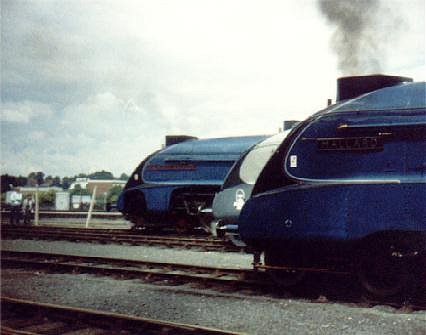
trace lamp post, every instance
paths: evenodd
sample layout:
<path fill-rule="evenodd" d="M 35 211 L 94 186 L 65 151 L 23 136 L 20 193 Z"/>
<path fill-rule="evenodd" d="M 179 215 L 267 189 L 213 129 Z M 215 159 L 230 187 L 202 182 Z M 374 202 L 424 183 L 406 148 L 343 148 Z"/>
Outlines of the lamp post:
<path fill-rule="evenodd" d="M 107 193 L 105 190 L 104 195 L 104 211 L 107 211 Z"/>
<path fill-rule="evenodd" d="M 34 225 L 36 225 L 37 226 L 39 222 L 39 184 L 36 184 L 35 201 L 35 210 L 34 221 Z"/>
<path fill-rule="evenodd" d="M 87 217 L 86 222 L 85 228 L 88 228 L 89 224 L 91 218 L 94 205 L 95 201 L 96 192 L 97 186 L 94 186 L 94 187 L 91 200 L 89 209 Z"/>

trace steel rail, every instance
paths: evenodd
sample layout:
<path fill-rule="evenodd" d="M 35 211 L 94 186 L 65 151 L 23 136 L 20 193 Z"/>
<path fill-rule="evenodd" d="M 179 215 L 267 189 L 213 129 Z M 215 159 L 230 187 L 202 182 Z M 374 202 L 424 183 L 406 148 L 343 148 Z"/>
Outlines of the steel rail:
<path fill-rule="evenodd" d="M 2 228 L 2 238 L 18 238 L 41 239 L 57 239 L 77 241 L 96 241 L 106 243 L 123 243 L 135 245 L 147 244 L 148 245 L 161 245 L 171 247 L 193 248 L 195 247 L 210 251 L 214 250 L 219 251 L 241 251 L 242 249 L 233 245 L 230 241 L 208 237 L 165 236 L 157 235 L 142 235 L 139 233 L 121 229 L 84 229 L 30 226 L 29 227 L 13 225 L 4 225 Z"/>
<path fill-rule="evenodd" d="M 49 216 L 67 217 L 71 216 L 86 217 L 88 213 L 88 211 L 58 211 L 40 210 L 39 214 Z M 122 213 L 118 212 L 92 211 L 92 215 L 96 216 L 111 217 L 122 217 Z M 3 210 L 0 212 L 2 216 L 8 216 L 12 213 L 8 210 Z"/>
<path fill-rule="evenodd" d="M 72 273 L 76 272 L 109 275 L 116 275 L 122 277 L 126 277 L 153 280 L 172 280 L 180 282 L 199 282 L 212 285 L 231 285 L 234 287 L 258 287 L 268 285 L 268 281 L 262 276 L 250 269 L 227 268 L 217 267 L 210 267 L 186 264 L 144 261 L 102 257 L 92 257 L 32 252 L 1 251 L 1 255 L 2 267 L 8 266 L 17 267 L 26 267 Z"/>
<path fill-rule="evenodd" d="M 156 237 L 153 235 L 143 235 L 137 230 L 126 229 L 104 228 L 85 228 L 63 227 L 36 226 L 27 225 L 4 225 L 2 227 L 3 231 L 26 231 L 30 230 L 43 231 L 62 232 L 73 233 L 87 233 L 106 234 L 110 234 L 114 233 L 118 235 L 136 236 L 143 238 L 150 236 Z M 172 235 L 156 236 L 172 240 L 186 240 L 191 241 L 197 239 L 205 239 L 205 237 L 195 236 L 196 235 L 182 236 L 174 234 Z M 217 239 L 212 239 L 210 240 L 218 242 L 223 240 Z"/>
<path fill-rule="evenodd" d="M 28 335 L 41 334 L 94 333 L 98 334 L 102 333 L 149 334 L 176 334 L 180 335 L 195 334 L 220 335 L 243 334 L 196 325 L 185 324 L 139 317 L 89 309 L 36 302 L 6 297 L 1 297 L 1 303 L 2 310 L 1 319 L 1 334 L 7 335 L 16 334 Z"/>

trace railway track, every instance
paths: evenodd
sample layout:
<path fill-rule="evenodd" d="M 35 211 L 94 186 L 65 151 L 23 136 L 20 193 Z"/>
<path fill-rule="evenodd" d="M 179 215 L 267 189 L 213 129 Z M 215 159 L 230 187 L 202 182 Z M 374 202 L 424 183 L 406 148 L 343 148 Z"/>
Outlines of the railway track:
<path fill-rule="evenodd" d="M 1 251 L 2 267 L 34 268 L 44 270 L 49 270 L 57 272 L 74 273 L 84 273 L 99 274 L 115 276 L 122 278 L 137 278 L 151 281 L 172 281 L 184 283 L 200 283 L 219 286 L 230 285 L 235 288 L 258 287 L 263 284 L 259 275 L 248 269 L 228 268 L 210 267 L 185 264 L 167 263 L 99 257 L 88 257 L 58 254 L 54 254 L 31 252 L 25 252 Z"/>
<path fill-rule="evenodd" d="M 3 239 L 15 239 L 19 238 L 26 239 L 61 240 L 92 242 L 138 245 L 153 245 L 170 247 L 189 248 L 197 248 L 208 251 L 215 251 L 238 252 L 243 250 L 229 242 L 224 240 L 207 236 L 192 236 L 148 235 L 143 235 L 137 231 L 121 229 L 95 229 L 73 228 L 34 226 L 3 225 L 1 233 Z"/>
<path fill-rule="evenodd" d="M 84 225 L 88 215 L 88 211 L 55 211 L 41 210 L 39 213 L 39 223 L 46 223 L 58 225 L 70 224 L 77 225 Z M 116 226 L 119 225 L 126 229 L 129 225 L 129 222 L 125 220 L 122 214 L 118 212 L 93 211 L 91 215 L 91 219 L 90 224 L 93 226 L 98 226 L 102 222 L 107 224 Z M 1 210 L 0 215 L 2 224 L 11 224 L 11 213 L 7 210 Z M 23 215 L 21 215 L 20 221 L 23 222 Z"/>
<path fill-rule="evenodd" d="M 87 217 L 88 212 L 86 211 L 65 211 L 45 210 L 40 210 L 39 213 L 40 216 L 51 217 Z M 123 213 L 117 212 L 94 211 L 93 211 L 92 214 L 93 217 L 114 218 L 121 218 Z M 9 210 L 2 210 L 1 213 L 2 217 L 7 218 L 8 218 L 11 214 Z"/>
<path fill-rule="evenodd" d="M 371 307 L 377 305 L 385 305 L 404 310 L 426 310 L 426 302 L 423 296 L 409 301 L 377 301 L 363 297 L 356 289 L 348 276 L 344 276 L 343 280 L 339 280 L 334 276 L 331 281 L 329 276 L 323 281 L 327 284 L 318 287 L 308 284 L 296 290 L 281 292 L 269 279 L 266 272 L 247 269 L 208 267 L 185 264 L 165 263 L 98 257 L 87 257 L 55 254 L 24 252 L 1 251 L 2 267 L 27 268 L 63 273 L 83 273 L 107 275 L 122 279 L 140 279 L 150 283 L 169 284 L 177 285 L 184 284 L 197 284 L 222 292 L 240 292 L 244 294 L 271 295 L 275 297 L 287 297 L 307 299 L 314 303 L 326 301 L 348 303 L 366 307 Z"/>
<path fill-rule="evenodd" d="M 237 333 L 194 325 L 182 324 L 119 314 L 94 310 L 49 304 L 4 297 L 1 297 L 1 304 L 2 309 L 1 318 L 1 334 L 8 335 L 63 334 L 124 334 L 128 335 L 135 334 L 176 334 L 180 335 L 195 334 L 217 335 L 238 334 L 242 333 Z"/>

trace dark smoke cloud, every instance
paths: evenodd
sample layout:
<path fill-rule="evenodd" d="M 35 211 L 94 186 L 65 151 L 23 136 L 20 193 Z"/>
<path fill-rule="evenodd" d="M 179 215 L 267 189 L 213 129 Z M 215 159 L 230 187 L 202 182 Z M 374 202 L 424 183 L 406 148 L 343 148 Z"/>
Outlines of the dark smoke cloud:
<path fill-rule="evenodd" d="M 386 59 L 384 49 L 382 43 L 383 38 L 376 22 L 382 22 L 386 17 L 378 17 L 380 0 L 319 0 L 319 7 L 321 11 L 325 16 L 330 24 L 336 26 L 335 32 L 332 38 L 331 45 L 338 58 L 340 72 L 345 75 L 380 72 L 384 66 Z"/>

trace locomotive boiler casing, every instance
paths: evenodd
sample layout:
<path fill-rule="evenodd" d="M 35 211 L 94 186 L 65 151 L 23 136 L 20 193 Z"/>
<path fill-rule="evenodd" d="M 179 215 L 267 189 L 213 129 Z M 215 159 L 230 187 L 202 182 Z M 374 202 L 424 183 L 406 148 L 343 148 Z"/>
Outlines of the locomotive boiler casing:
<path fill-rule="evenodd" d="M 220 188 L 226 175 L 233 164 L 240 156 L 246 150 L 254 144 L 265 138 L 265 136 L 247 136 L 243 137 L 237 137 L 206 139 L 190 139 L 180 143 L 171 145 L 150 155 L 140 164 L 132 174 L 118 201 L 119 210 L 130 220 L 134 222 L 141 220 L 150 224 L 163 225 L 167 226 L 186 215 L 196 217 L 202 209 L 211 206 L 214 195 Z"/>
<path fill-rule="evenodd" d="M 239 231 L 244 242 L 258 251 L 273 249 L 281 255 L 291 253 L 305 262 L 321 261 L 325 255 L 335 258 L 356 258 L 364 243 L 371 246 L 380 241 L 395 241 L 404 251 L 400 255 L 425 255 L 426 243 L 426 83 L 401 83 L 397 83 L 341 101 L 312 116 L 300 124 L 291 132 L 265 167 L 257 181 L 251 197 L 242 209 L 239 219 Z"/>

